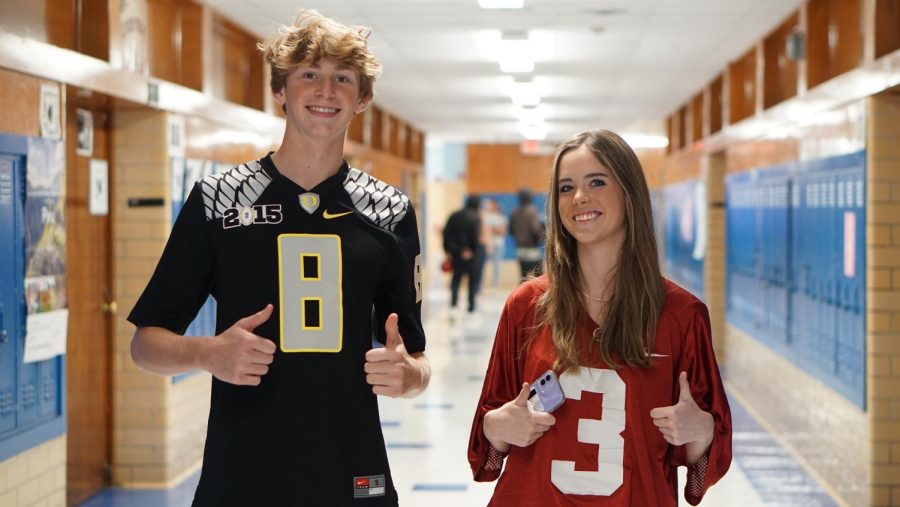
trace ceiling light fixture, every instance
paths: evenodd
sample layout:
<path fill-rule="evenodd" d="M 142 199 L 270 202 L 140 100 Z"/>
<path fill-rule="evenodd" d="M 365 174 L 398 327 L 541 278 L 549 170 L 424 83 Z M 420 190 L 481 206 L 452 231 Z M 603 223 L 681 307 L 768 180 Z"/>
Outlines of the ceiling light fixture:
<path fill-rule="evenodd" d="M 527 31 L 523 30 L 510 30 L 502 32 L 497 51 L 501 71 L 505 73 L 527 73 L 534 71 L 534 50 L 532 42 Z"/>
<path fill-rule="evenodd" d="M 519 116 L 520 126 L 538 125 L 543 124 L 545 120 L 545 116 L 542 110 L 539 106 L 532 106 L 530 107 L 523 107 L 519 109 Z"/>
<path fill-rule="evenodd" d="M 668 138 L 664 135 L 657 135 L 641 133 L 623 133 L 622 137 L 633 149 L 650 148 L 665 148 L 669 143 Z"/>
<path fill-rule="evenodd" d="M 524 5 L 524 0 L 478 0 L 479 7 L 483 9 L 521 9 Z"/>
<path fill-rule="evenodd" d="M 510 96 L 514 104 L 521 107 L 537 106 L 541 99 L 540 94 L 535 84 L 530 76 L 528 77 L 516 77 L 509 89 Z"/>

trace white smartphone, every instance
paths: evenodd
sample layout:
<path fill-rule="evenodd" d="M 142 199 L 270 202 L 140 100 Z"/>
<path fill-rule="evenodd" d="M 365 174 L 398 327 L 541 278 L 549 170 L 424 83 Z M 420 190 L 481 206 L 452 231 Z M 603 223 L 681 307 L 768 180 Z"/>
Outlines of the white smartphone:
<path fill-rule="evenodd" d="M 554 371 L 548 370 L 542 374 L 532 382 L 528 400 L 529 404 L 535 411 L 552 412 L 561 406 L 565 400 L 565 396 L 557 376 Z"/>

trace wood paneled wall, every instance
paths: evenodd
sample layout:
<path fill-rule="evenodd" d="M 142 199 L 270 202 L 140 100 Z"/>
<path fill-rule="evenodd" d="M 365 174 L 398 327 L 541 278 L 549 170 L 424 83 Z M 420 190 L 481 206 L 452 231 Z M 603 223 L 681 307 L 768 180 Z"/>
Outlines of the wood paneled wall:
<path fill-rule="evenodd" d="M 514 193 L 523 187 L 536 192 L 546 193 L 549 188 L 549 182 L 553 161 L 553 155 L 522 155 L 518 145 L 502 144 L 469 144 L 467 148 L 467 193 L 502 192 Z"/>
<path fill-rule="evenodd" d="M 806 0 L 800 7 L 785 18 L 781 24 L 727 66 L 724 73 L 702 91 L 706 97 L 703 107 L 703 138 L 715 136 L 712 140 L 713 149 L 720 149 L 724 137 L 715 135 L 726 125 L 730 126 L 751 118 L 758 118 L 769 109 L 790 100 L 801 100 L 817 87 L 853 70 L 863 67 L 876 72 L 885 72 L 894 66 L 890 61 L 874 62 L 880 58 L 894 58 L 892 54 L 900 49 L 900 0 Z M 665 122 L 669 143 L 669 154 L 689 147 L 698 127 L 688 122 L 690 128 L 686 139 L 681 125 L 685 107 L 691 108 L 691 120 L 696 121 L 696 95 L 669 115 Z M 798 48 L 798 53 L 790 54 L 787 49 L 789 41 Z M 700 143 L 708 148 L 711 143 Z"/>
<path fill-rule="evenodd" d="M 109 13 L 108 0 L 29 0 L 25 1 L 0 1 L 0 29 L 13 34 L 86 54 L 102 60 L 107 60 L 109 53 Z"/>
<path fill-rule="evenodd" d="M 0 111 L 4 111 L 0 116 L 0 132 L 26 136 L 40 137 L 40 131 L 39 107 L 41 79 L 10 71 L 0 68 Z"/>
<path fill-rule="evenodd" d="M 262 110 L 264 97 L 267 92 L 262 79 L 262 61 L 255 47 L 257 40 L 223 17 L 217 15 L 213 16 L 212 41 L 215 56 L 211 64 L 213 81 L 212 94 L 218 98 L 257 109 Z"/>
<path fill-rule="evenodd" d="M 787 47 L 788 39 L 800 29 L 799 13 L 794 13 L 763 41 L 764 78 L 763 95 L 763 107 L 768 108 L 796 95 L 798 90 L 798 62 L 787 53 Z"/>
<path fill-rule="evenodd" d="M 708 98 L 706 103 L 707 111 L 703 118 L 708 122 L 708 128 L 704 126 L 704 132 L 708 135 L 713 135 L 721 130 L 723 123 L 724 100 L 723 96 L 724 84 L 724 78 L 721 74 L 711 82 L 706 93 Z"/>
<path fill-rule="evenodd" d="M 728 124 L 736 123 L 754 114 L 755 109 L 757 85 L 756 81 L 757 59 L 757 48 L 755 47 L 729 66 L 728 70 L 729 82 L 729 109 Z"/>
<path fill-rule="evenodd" d="M 703 105 L 704 101 L 704 94 L 702 92 L 695 95 L 690 101 L 688 113 L 689 135 L 687 141 L 690 144 L 700 140 L 703 136 L 703 131 L 704 123 L 703 119 L 704 111 Z"/>
<path fill-rule="evenodd" d="M 900 48 L 900 0 L 876 0 L 875 25 L 875 52 L 874 56 L 878 58 Z"/>

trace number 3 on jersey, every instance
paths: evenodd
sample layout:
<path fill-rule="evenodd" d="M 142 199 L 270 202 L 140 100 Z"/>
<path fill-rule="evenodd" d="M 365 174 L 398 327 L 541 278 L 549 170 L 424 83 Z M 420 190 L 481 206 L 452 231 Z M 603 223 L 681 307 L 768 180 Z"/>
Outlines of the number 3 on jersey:
<path fill-rule="evenodd" d="M 601 419 L 581 418 L 578 422 L 578 442 L 598 444 L 598 471 L 576 471 L 574 461 L 553 460 L 551 464 L 551 481 L 561 492 L 569 494 L 610 496 L 623 482 L 624 439 L 621 435 L 625 428 L 625 401 L 626 385 L 614 370 L 581 367 L 577 373 L 565 372 L 560 377 L 560 383 L 567 398 L 580 400 L 583 391 L 603 394 Z"/>
<path fill-rule="evenodd" d="M 338 235 L 283 234 L 278 237 L 279 275 L 279 288 L 281 349 L 285 352 L 339 352 L 342 348 L 342 274 L 341 239 Z"/>

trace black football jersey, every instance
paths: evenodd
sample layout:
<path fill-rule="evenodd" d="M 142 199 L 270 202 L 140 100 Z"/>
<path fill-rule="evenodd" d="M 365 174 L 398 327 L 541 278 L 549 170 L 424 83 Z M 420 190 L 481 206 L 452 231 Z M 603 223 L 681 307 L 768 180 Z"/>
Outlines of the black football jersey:
<path fill-rule="evenodd" d="M 217 302 L 217 334 L 272 302 L 273 316 L 253 332 L 278 344 L 274 360 L 259 386 L 236 386 L 214 378 L 203 466 L 193 505 L 227 506 L 346 505 L 361 502 L 367 505 L 397 505 L 397 496 L 391 479 L 379 418 L 377 400 L 364 376 L 365 355 L 375 339 L 384 342 L 384 321 L 392 311 L 398 314 L 400 332 L 409 353 L 424 351 L 425 341 L 420 310 L 422 293 L 419 238 L 414 211 L 407 197 L 396 189 L 344 163 L 337 173 L 310 190 L 304 189 L 279 173 L 269 156 L 198 181 L 179 214 L 155 273 L 128 318 L 137 326 L 159 326 L 182 334 L 210 293 Z"/>

